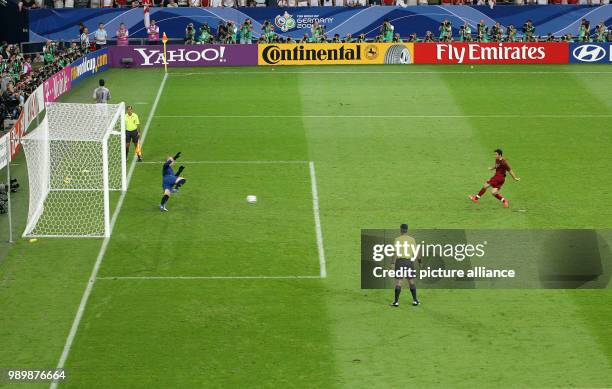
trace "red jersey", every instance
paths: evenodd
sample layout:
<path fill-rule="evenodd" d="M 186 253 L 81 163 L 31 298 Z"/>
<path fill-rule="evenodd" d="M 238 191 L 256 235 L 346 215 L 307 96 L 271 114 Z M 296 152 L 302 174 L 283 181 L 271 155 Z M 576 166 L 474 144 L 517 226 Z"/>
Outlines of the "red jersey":
<path fill-rule="evenodd" d="M 495 168 L 496 172 L 495 175 L 505 177 L 507 172 L 511 170 L 510 166 L 505 159 L 501 158 L 503 159 L 495 159 Z"/>

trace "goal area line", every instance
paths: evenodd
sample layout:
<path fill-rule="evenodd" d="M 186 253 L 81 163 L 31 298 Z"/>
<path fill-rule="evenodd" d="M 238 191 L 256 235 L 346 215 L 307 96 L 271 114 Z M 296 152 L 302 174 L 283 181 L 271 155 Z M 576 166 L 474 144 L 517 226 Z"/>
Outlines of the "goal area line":
<path fill-rule="evenodd" d="M 244 164 L 309 164 L 311 161 L 301 160 L 201 160 L 199 161 L 180 161 L 180 164 Z M 165 161 L 144 161 L 137 164 L 161 164 L 165 163 Z"/>
<path fill-rule="evenodd" d="M 324 279 L 319 275 L 306 275 L 284 276 L 267 276 L 263 275 L 255 276 L 235 276 L 229 275 L 227 276 L 103 276 L 95 278 L 98 280 L 233 280 L 237 279 L 250 280 L 277 280 L 300 279 Z"/>

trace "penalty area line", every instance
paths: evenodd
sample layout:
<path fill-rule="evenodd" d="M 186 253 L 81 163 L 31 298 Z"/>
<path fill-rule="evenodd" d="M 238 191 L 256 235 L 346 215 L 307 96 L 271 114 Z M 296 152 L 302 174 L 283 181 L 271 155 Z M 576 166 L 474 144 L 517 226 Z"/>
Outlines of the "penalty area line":
<path fill-rule="evenodd" d="M 56 368 L 63 369 L 67 360 L 86 307 L 87 303 L 95 282 L 109 243 L 111 237 L 105 237 L 102 244 L 95 263 L 83 294 L 63 349 L 63 350 Z M 142 133 L 141 143 L 144 144 L 145 139 L 159 102 L 167 79 L 167 73 L 165 73 L 159 87 Z M 110 226 L 111 234 L 124 201 L 127 191 L 122 192 L 112 216 Z M 131 162 L 130 168 L 127 179 L 128 187 L 134 172 L 136 164 L 135 157 Z M 50 389 L 56 389 L 58 385 L 58 381 L 53 381 L 50 386 Z"/>
<path fill-rule="evenodd" d="M 315 230 L 316 234 L 317 246 L 319 256 L 320 276 L 322 278 L 326 278 L 327 274 L 322 231 L 320 217 L 318 194 L 316 179 L 315 168 L 314 162 L 310 160 L 309 164 L 309 168 L 311 181 L 311 188 L 313 204 L 313 212 L 315 224 Z"/>
<path fill-rule="evenodd" d="M 536 118 L 551 119 L 580 118 L 611 118 L 612 114 L 582 114 L 579 113 L 575 114 L 484 114 L 466 115 L 462 114 L 436 115 L 340 115 L 156 115 L 156 118 L 187 119 L 194 118 L 221 118 L 230 119 L 234 118 L 238 119 L 247 118 L 266 118 L 270 119 L 277 118 L 300 118 L 305 119 L 312 118 L 314 119 L 319 118 L 330 119 L 337 118 L 348 119 L 352 118 L 357 119 L 373 119 L 396 118 L 410 118 L 433 119 L 447 118 L 451 119 L 464 118 L 489 118 L 493 119 L 498 118 L 504 119 L 513 118 L 527 118 L 538 119 Z"/>

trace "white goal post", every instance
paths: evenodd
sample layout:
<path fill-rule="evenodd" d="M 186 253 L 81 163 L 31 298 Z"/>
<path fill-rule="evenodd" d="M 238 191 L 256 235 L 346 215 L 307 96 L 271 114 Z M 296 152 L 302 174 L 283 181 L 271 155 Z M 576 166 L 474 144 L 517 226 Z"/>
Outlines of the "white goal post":
<path fill-rule="evenodd" d="M 37 128 L 24 136 L 21 141 L 25 152 L 28 172 L 29 190 L 29 209 L 27 225 L 23 237 L 110 237 L 110 191 L 125 191 L 127 186 L 126 173 L 125 131 L 125 104 L 86 104 L 52 103 L 46 109 L 46 115 Z"/>

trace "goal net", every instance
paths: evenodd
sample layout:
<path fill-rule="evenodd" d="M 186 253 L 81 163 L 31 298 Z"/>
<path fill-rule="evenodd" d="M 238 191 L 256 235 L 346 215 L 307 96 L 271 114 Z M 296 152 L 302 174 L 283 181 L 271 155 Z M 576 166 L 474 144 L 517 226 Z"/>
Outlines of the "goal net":
<path fill-rule="evenodd" d="M 29 209 L 27 225 L 23 237 L 110 237 L 110 191 L 126 191 L 126 175 L 125 134 L 124 118 L 125 104 L 78 104 L 52 103 L 46 109 L 46 116 L 37 128 L 23 137 L 22 142 L 26 157 L 29 183 Z"/>

